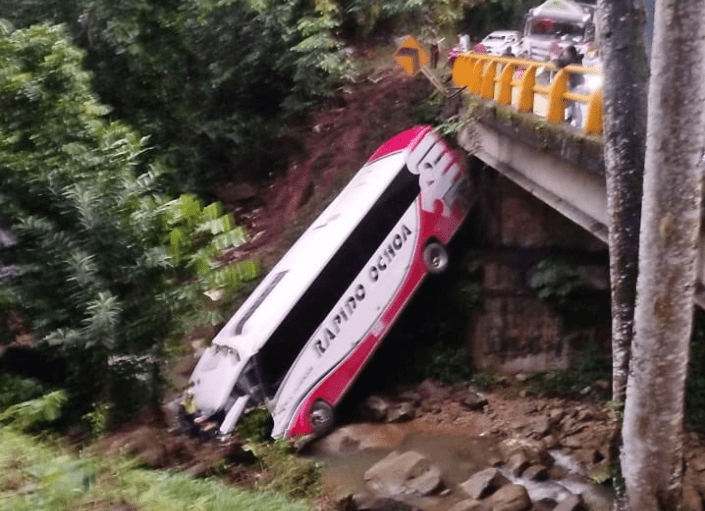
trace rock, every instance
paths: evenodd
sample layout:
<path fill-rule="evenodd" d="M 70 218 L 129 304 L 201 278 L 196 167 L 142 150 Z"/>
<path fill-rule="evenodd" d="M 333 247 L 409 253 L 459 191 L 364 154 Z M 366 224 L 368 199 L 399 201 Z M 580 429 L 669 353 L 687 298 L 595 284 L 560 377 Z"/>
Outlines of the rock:
<path fill-rule="evenodd" d="M 449 394 L 448 390 L 444 389 L 436 382 L 432 379 L 429 378 L 421 382 L 417 387 L 417 391 L 422 400 L 438 401 L 446 398 Z"/>
<path fill-rule="evenodd" d="M 382 421 L 386 419 L 388 411 L 391 405 L 390 401 L 378 395 L 371 395 L 362 403 L 360 409 L 361 415 L 368 420 L 375 421 Z"/>
<path fill-rule="evenodd" d="M 592 384 L 596 387 L 601 390 L 605 391 L 609 391 L 611 388 L 611 382 L 608 380 L 597 380 Z"/>
<path fill-rule="evenodd" d="M 701 453 L 695 456 L 688 464 L 690 468 L 697 472 L 705 472 L 705 453 Z"/>
<path fill-rule="evenodd" d="M 534 507 L 532 511 L 551 511 L 557 506 L 557 502 L 555 500 L 548 498 L 543 498 L 533 503 Z"/>
<path fill-rule="evenodd" d="M 575 434 L 574 436 L 570 436 L 566 437 L 562 440 L 562 445 L 569 448 L 574 449 L 578 449 L 584 446 L 584 440 Z"/>
<path fill-rule="evenodd" d="M 682 488 L 683 500 L 683 509 L 690 511 L 703 511 L 704 509 L 702 496 L 698 490 L 699 476 L 689 465 L 685 471 Z"/>
<path fill-rule="evenodd" d="M 403 402 L 409 402 L 415 404 L 413 405 L 418 405 L 421 401 L 421 397 L 418 392 L 410 390 L 406 390 L 399 394 L 398 399 Z"/>
<path fill-rule="evenodd" d="M 532 502 L 527 491 L 523 486 L 515 484 L 510 484 L 502 487 L 489 497 L 487 502 L 492 511 L 528 511 L 532 506 Z"/>
<path fill-rule="evenodd" d="M 355 506 L 353 509 L 360 511 L 420 511 L 418 508 L 408 503 L 390 498 L 384 497 L 377 497 L 366 495 L 362 495 L 358 494 L 353 497 L 353 501 Z"/>
<path fill-rule="evenodd" d="M 399 422 L 411 420 L 416 416 L 416 409 L 413 403 L 409 402 L 403 402 L 391 406 L 388 408 L 386 416 L 386 422 Z"/>
<path fill-rule="evenodd" d="M 543 464 L 548 467 L 552 466 L 554 460 L 547 451 L 542 441 L 520 438 L 509 438 L 501 442 L 498 446 L 500 453 L 505 461 L 509 460 L 511 456 L 518 452 L 522 452 L 530 462 Z"/>
<path fill-rule="evenodd" d="M 467 480 L 460 484 L 460 489 L 474 499 L 481 499 L 493 493 L 503 486 L 509 484 L 509 480 L 497 469 L 493 468 L 489 468 L 476 473 Z"/>
<path fill-rule="evenodd" d="M 584 505 L 582 498 L 579 496 L 571 495 L 566 498 L 558 503 L 558 504 L 553 511 L 587 511 Z"/>
<path fill-rule="evenodd" d="M 581 408 L 578 412 L 576 418 L 576 420 L 580 422 L 592 419 L 593 418 L 593 414 L 591 410 L 587 408 Z"/>
<path fill-rule="evenodd" d="M 442 484 L 440 471 L 424 456 L 414 451 L 407 451 L 402 453 L 395 451 L 388 455 L 365 472 L 364 479 L 370 489 L 379 496 L 392 497 L 403 495 L 418 495 L 423 496 L 428 495 L 439 489 Z"/>
<path fill-rule="evenodd" d="M 559 445 L 559 441 L 558 440 L 555 436 L 551 435 L 546 435 L 542 440 L 543 448 L 547 450 L 550 450 L 555 448 Z"/>
<path fill-rule="evenodd" d="M 487 511 L 488 509 L 485 504 L 481 501 L 474 499 L 470 498 L 458 502 L 449 508 L 448 511 Z"/>
<path fill-rule="evenodd" d="M 548 420 L 551 425 L 557 425 L 564 418 L 565 414 L 565 410 L 561 408 L 552 409 L 549 413 Z"/>
<path fill-rule="evenodd" d="M 529 480 L 534 481 L 544 481 L 548 479 L 549 475 L 549 471 L 545 466 L 538 464 L 534 465 L 530 465 L 527 469 L 523 471 L 523 477 Z"/>
<path fill-rule="evenodd" d="M 335 511 L 356 511 L 357 507 L 354 500 L 354 496 L 352 494 L 348 494 L 338 498 L 334 501 L 333 507 Z"/>
<path fill-rule="evenodd" d="M 546 436 L 550 431 L 551 427 L 549 420 L 545 417 L 538 417 L 529 423 L 529 430 L 528 435 L 535 438 L 542 438 Z"/>
<path fill-rule="evenodd" d="M 484 406 L 488 405 L 488 401 L 487 397 L 483 394 L 472 389 L 468 389 L 467 393 L 463 399 L 462 404 L 471 410 L 479 410 L 484 408 Z"/>
<path fill-rule="evenodd" d="M 513 475 L 517 477 L 521 476 L 524 471 L 529 467 L 530 463 L 526 456 L 523 452 L 517 452 L 511 456 L 507 463 L 508 467 L 511 471 Z"/>

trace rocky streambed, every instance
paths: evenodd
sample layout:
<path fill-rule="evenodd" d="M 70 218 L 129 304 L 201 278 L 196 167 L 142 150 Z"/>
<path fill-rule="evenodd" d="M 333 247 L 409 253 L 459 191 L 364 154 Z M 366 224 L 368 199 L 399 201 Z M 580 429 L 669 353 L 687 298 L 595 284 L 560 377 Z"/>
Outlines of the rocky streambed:
<path fill-rule="evenodd" d="M 468 387 L 447 388 L 427 380 L 417 387 L 386 396 L 370 396 L 357 413 L 366 420 L 343 426 L 308 447 L 308 455 L 325 462 L 324 481 L 338 509 L 345 511 L 361 510 L 440 511 L 609 511 L 612 507 L 611 478 L 606 458 L 611 424 L 611 412 L 603 404 L 494 392 L 486 395 Z M 686 493 L 691 509 L 702 510 L 705 493 L 705 456 L 702 439 L 692 433 L 688 438 Z"/>

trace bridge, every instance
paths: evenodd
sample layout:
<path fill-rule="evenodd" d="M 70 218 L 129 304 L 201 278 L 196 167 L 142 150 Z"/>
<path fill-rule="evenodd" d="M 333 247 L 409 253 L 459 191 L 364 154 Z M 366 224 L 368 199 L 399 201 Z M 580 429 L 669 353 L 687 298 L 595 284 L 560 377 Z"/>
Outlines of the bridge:
<path fill-rule="evenodd" d="M 603 154 L 601 73 L 599 69 L 572 65 L 557 70 L 553 64 L 469 52 L 459 56 L 453 64 L 452 81 L 457 89 L 456 98 L 464 103 L 460 109 L 459 144 L 467 151 L 607 244 L 609 224 Z M 702 256 L 705 252 L 705 237 L 701 231 L 695 303 L 705 309 L 705 267 Z M 577 82 L 582 84 L 577 87 L 568 86 Z"/>

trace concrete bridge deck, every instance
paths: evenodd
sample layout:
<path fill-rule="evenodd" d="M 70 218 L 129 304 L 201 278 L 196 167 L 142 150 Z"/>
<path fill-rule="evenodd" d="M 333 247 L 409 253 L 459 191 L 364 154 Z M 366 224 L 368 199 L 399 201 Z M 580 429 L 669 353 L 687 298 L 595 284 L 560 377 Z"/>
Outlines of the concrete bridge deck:
<path fill-rule="evenodd" d="M 568 91 L 567 84 L 571 73 L 595 74 L 597 70 L 573 66 L 557 71 L 547 85 L 536 85 L 536 71 L 551 64 L 468 54 L 456 61 L 453 71 L 453 82 L 464 92 L 455 100 L 463 100 L 459 110 L 463 127 L 458 134 L 458 142 L 467 151 L 607 244 L 608 240 L 608 215 L 602 134 L 601 91 L 599 87 L 588 94 L 574 94 Z M 705 266 L 703 262 L 705 251 L 705 236 L 700 232 L 700 256 L 695 298 L 696 304 L 705 309 Z M 576 128 L 563 121 L 568 101 L 578 101 L 586 105 L 588 113 L 583 120 L 583 125 Z M 517 70 L 523 68 L 521 77 L 517 78 Z"/>

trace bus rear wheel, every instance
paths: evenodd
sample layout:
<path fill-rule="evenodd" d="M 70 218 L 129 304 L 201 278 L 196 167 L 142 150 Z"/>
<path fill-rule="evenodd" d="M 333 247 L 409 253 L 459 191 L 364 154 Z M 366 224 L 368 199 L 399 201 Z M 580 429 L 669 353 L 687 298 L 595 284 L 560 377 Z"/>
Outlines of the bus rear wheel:
<path fill-rule="evenodd" d="M 427 270 L 432 274 L 438 274 L 442 273 L 447 269 L 449 262 L 449 257 L 446 248 L 441 244 L 437 242 L 431 242 L 424 248 L 423 259 Z"/>
<path fill-rule="evenodd" d="M 334 415 L 332 407 L 329 404 L 322 400 L 317 400 L 312 406 L 309 413 L 309 419 L 314 431 L 317 436 L 321 436 L 327 434 L 332 428 L 334 424 Z"/>

